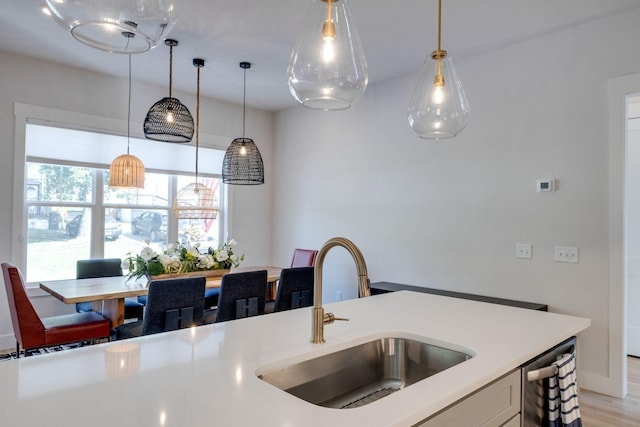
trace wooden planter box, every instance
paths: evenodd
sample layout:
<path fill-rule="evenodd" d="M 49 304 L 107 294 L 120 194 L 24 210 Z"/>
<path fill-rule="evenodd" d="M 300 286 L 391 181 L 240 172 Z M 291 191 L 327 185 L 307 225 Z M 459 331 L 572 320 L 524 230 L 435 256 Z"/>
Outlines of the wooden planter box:
<path fill-rule="evenodd" d="M 218 269 L 214 270 L 207 270 L 190 272 L 182 273 L 176 273 L 164 274 L 152 276 L 148 276 L 150 280 L 165 279 L 183 277 L 198 277 L 202 276 L 209 277 L 219 277 L 225 274 L 230 272 L 230 269 Z"/>

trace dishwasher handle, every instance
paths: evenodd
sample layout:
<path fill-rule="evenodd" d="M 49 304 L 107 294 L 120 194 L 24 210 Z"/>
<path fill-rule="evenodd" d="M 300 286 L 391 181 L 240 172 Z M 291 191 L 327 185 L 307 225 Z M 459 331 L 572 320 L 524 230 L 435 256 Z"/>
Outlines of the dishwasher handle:
<path fill-rule="evenodd" d="M 546 367 L 527 372 L 527 381 L 531 382 L 536 381 L 543 379 L 548 378 L 557 374 L 558 372 L 558 367 L 555 365 L 551 365 Z"/>

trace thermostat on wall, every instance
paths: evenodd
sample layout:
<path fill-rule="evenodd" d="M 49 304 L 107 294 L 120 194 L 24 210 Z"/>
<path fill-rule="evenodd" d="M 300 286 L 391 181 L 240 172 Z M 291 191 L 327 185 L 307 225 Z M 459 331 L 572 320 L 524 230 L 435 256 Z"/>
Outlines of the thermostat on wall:
<path fill-rule="evenodd" d="M 537 180 L 537 192 L 554 192 L 555 190 L 555 179 L 551 178 L 552 179 L 541 179 Z"/>

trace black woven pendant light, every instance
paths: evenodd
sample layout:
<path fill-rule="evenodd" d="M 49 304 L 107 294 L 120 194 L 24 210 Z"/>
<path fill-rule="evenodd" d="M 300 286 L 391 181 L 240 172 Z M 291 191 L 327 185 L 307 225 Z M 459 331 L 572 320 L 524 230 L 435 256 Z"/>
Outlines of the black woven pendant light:
<path fill-rule="evenodd" d="M 222 173 L 222 177 L 223 183 L 239 185 L 251 185 L 264 184 L 264 170 L 262 158 L 257 146 L 251 138 L 245 138 L 246 98 L 246 70 L 252 66 L 247 62 L 241 62 L 240 66 L 244 71 L 243 112 L 243 137 L 234 139 L 226 151 L 223 162 Z"/>
<path fill-rule="evenodd" d="M 170 49 L 169 92 L 169 96 L 162 99 L 154 104 L 148 112 L 144 124 L 144 133 L 146 138 L 160 141 L 176 143 L 186 143 L 192 140 L 194 132 L 194 123 L 193 118 L 187 107 L 182 104 L 178 99 L 172 97 L 172 55 L 173 47 L 178 45 L 178 41 L 172 39 L 166 39 L 165 43 Z"/>

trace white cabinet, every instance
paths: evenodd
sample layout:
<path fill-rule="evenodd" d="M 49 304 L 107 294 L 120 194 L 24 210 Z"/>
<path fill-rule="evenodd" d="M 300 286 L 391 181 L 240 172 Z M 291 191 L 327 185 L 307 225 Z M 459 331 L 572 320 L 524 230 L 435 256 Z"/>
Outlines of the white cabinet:
<path fill-rule="evenodd" d="M 520 370 L 517 369 L 473 393 L 431 417 L 417 424 L 418 427 L 442 427 L 461 426 L 470 427 L 474 426 L 491 427 L 509 427 L 520 426 L 520 409 L 521 375 Z"/>

